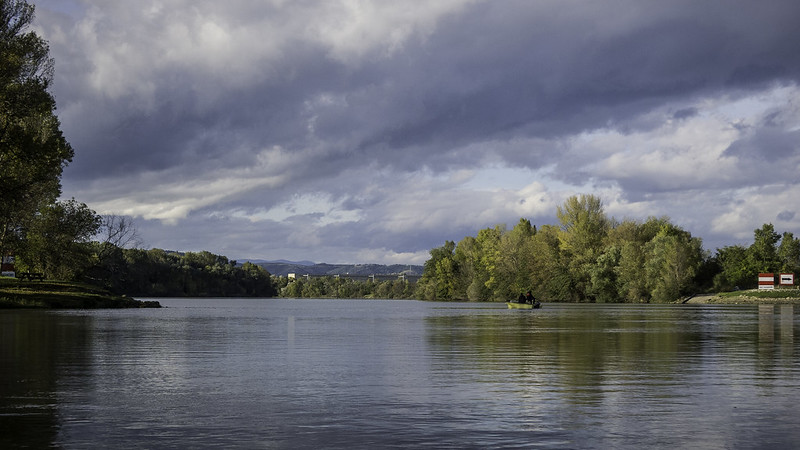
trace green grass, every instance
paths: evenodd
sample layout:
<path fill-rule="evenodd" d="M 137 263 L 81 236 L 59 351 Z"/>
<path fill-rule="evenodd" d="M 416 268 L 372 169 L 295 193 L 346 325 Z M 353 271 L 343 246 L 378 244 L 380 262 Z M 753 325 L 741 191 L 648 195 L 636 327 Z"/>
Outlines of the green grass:
<path fill-rule="evenodd" d="M 0 308 L 66 309 L 122 308 L 161 307 L 157 302 L 144 302 L 127 297 L 114 295 L 103 289 L 88 284 L 54 281 L 24 281 L 8 278 L 0 278 Z"/>

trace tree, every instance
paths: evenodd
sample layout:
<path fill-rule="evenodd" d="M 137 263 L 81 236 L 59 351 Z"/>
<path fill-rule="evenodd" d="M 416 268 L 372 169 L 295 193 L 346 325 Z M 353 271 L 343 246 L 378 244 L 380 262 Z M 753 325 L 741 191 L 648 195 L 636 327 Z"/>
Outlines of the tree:
<path fill-rule="evenodd" d="M 604 212 L 602 202 L 599 198 L 593 195 L 582 195 L 569 197 L 563 205 L 557 208 L 557 216 L 564 232 L 561 239 L 565 250 L 578 257 L 590 257 L 599 252 L 610 227 L 610 222 Z"/>
<path fill-rule="evenodd" d="M 623 300 L 619 295 L 618 290 L 617 269 L 621 256 L 621 252 L 619 248 L 615 246 L 610 246 L 598 257 L 596 263 L 590 270 L 590 279 L 589 294 L 599 303 L 619 302 Z"/>
<path fill-rule="evenodd" d="M 58 202 L 43 208 L 35 217 L 27 231 L 21 259 L 27 266 L 41 270 L 49 278 L 70 280 L 92 264 L 89 241 L 96 234 L 101 222 L 100 217 L 86 205 L 73 199 L 63 202 Z"/>
<path fill-rule="evenodd" d="M 717 250 L 717 254 L 716 258 L 721 270 L 719 274 L 715 277 L 714 284 L 716 289 L 725 291 L 737 288 L 749 288 L 756 284 L 757 271 L 753 266 L 748 256 L 748 249 L 740 245 L 726 246 Z"/>
<path fill-rule="evenodd" d="M 570 196 L 563 205 L 557 208 L 557 216 L 561 224 L 562 233 L 560 235 L 562 250 L 566 253 L 569 260 L 569 273 L 576 288 L 578 297 L 582 299 L 587 297 L 590 291 L 591 277 L 590 272 L 598 256 L 602 253 L 603 245 L 611 223 L 604 213 L 602 202 L 598 197 L 591 195 Z"/>
<path fill-rule="evenodd" d="M 455 245 L 454 241 L 446 241 L 444 246 L 430 250 L 431 258 L 425 262 L 423 269 L 423 274 L 418 284 L 418 296 L 424 299 L 431 300 L 454 300 L 455 284 L 457 273 L 457 269 L 453 259 L 454 255 Z"/>
<path fill-rule="evenodd" d="M 500 258 L 501 250 L 500 245 L 502 236 L 506 231 L 504 225 L 498 225 L 493 228 L 488 228 L 480 230 L 476 238 L 476 243 L 478 247 L 478 261 L 479 273 L 483 275 L 483 283 L 488 292 L 489 298 L 483 298 L 480 300 L 487 300 L 495 295 L 497 288 L 502 289 L 502 277 L 498 265 Z"/>
<path fill-rule="evenodd" d="M 528 219 L 521 218 L 518 224 L 511 230 L 503 234 L 500 238 L 498 260 L 496 266 L 499 272 L 496 276 L 500 281 L 499 285 L 495 288 L 494 298 L 507 300 L 516 298 L 519 294 L 530 289 L 530 275 L 533 264 L 532 260 L 531 239 L 535 232 L 535 228 Z"/>
<path fill-rule="evenodd" d="M 576 301 L 580 299 L 577 295 L 573 282 L 569 274 L 568 259 L 561 249 L 560 240 L 561 229 L 553 225 L 543 225 L 531 239 L 530 250 L 532 263 L 529 274 L 529 282 L 535 296 L 543 299 L 565 301 Z"/>
<path fill-rule="evenodd" d="M 35 7 L 22 0 L 0 0 L 0 253 L 17 250 L 24 238 L 23 231 L 41 209 L 55 202 L 61 192 L 60 179 L 63 169 L 73 156 L 73 150 L 61 133 L 59 121 L 55 115 L 55 100 L 48 90 L 52 81 L 53 64 L 47 43 L 33 32 L 26 31 L 33 21 Z"/>
<path fill-rule="evenodd" d="M 650 300 L 650 292 L 647 286 L 647 280 L 643 273 L 643 269 L 648 258 L 647 245 L 652 239 L 656 237 L 663 227 L 670 224 L 668 219 L 664 217 L 660 218 L 649 217 L 644 223 L 628 220 L 621 222 L 608 232 L 608 245 L 619 247 L 619 258 L 615 271 L 617 291 L 622 300 L 632 302 L 644 302 Z"/>
<path fill-rule="evenodd" d="M 647 245 L 647 259 L 645 265 L 645 273 L 651 298 L 655 301 L 660 302 L 672 301 L 689 292 L 693 287 L 693 281 L 703 261 L 702 241 L 698 238 L 693 238 L 690 233 L 670 224 L 663 226 L 661 230 Z"/>
<path fill-rule="evenodd" d="M 780 270 L 783 272 L 794 273 L 800 270 L 800 239 L 794 237 L 792 232 L 784 232 L 781 239 L 780 245 L 778 249 L 778 256 L 780 263 Z"/>
<path fill-rule="evenodd" d="M 775 231 L 773 224 L 765 224 L 759 229 L 754 230 L 754 241 L 748 251 L 753 268 L 758 272 L 774 272 L 779 270 L 781 264 L 778 255 L 776 245 L 780 239 L 780 235 Z"/>
<path fill-rule="evenodd" d="M 101 224 L 96 239 L 103 243 L 107 243 L 120 248 L 137 247 L 143 244 L 132 218 L 128 216 L 124 216 L 113 214 L 109 214 L 101 216 Z"/>
<path fill-rule="evenodd" d="M 477 301 L 488 297 L 484 283 L 484 277 L 479 276 L 479 269 L 478 265 L 479 255 L 478 246 L 475 238 L 471 236 L 465 236 L 457 245 L 455 249 L 453 258 L 456 265 L 459 269 L 458 276 L 456 283 L 456 295 L 471 301 Z"/>

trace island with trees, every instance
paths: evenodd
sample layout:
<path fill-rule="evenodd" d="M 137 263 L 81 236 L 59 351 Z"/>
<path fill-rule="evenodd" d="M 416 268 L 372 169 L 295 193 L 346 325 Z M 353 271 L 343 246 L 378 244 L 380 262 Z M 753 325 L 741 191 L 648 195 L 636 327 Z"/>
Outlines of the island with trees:
<path fill-rule="evenodd" d="M 457 244 L 451 241 L 431 251 L 417 290 L 419 298 L 434 300 L 507 301 L 530 289 L 537 298 L 547 301 L 588 302 L 669 302 L 682 301 L 698 293 L 737 291 L 756 287 L 759 273 L 797 273 L 800 268 L 800 241 L 791 232 L 777 233 L 771 223 L 754 230 L 754 243 L 748 247 L 737 245 L 722 247 L 713 256 L 703 248 L 701 239 L 671 222 L 668 217 L 619 221 L 606 215 L 601 200 L 593 195 L 570 196 L 557 210 L 558 225 L 533 226 L 529 220 L 523 218 L 510 230 L 501 225 L 481 230 L 474 236 L 465 237 Z M 762 296 L 773 299 L 800 297 L 795 288 Z"/>

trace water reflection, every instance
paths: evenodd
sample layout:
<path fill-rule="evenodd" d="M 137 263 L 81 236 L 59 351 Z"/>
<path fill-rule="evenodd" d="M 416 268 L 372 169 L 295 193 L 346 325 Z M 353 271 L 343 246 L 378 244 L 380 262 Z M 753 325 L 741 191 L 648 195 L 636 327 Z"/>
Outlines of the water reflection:
<path fill-rule="evenodd" d="M 794 407 L 779 392 L 800 399 L 798 384 L 776 369 L 798 372 L 797 362 L 792 359 L 794 314 L 791 308 L 781 308 L 781 356 L 774 353 L 774 314 L 770 308 L 711 307 L 563 305 L 556 311 L 489 319 L 479 316 L 427 317 L 429 339 L 436 353 L 456 360 L 439 369 L 458 377 L 457 371 L 478 370 L 482 383 L 499 383 L 497 390 L 510 389 L 514 395 L 504 400 L 514 402 L 516 397 L 524 398 L 526 411 L 536 410 L 533 405 L 547 404 L 550 415 L 557 415 L 574 434 L 599 427 L 616 436 L 604 445 L 593 439 L 593 447 L 633 447 L 667 441 L 689 443 L 696 447 L 724 447 L 750 438 L 740 436 L 743 422 L 765 426 L 781 429 L 769 439 L 785 444 L 797 438 L 799 433 L 790 430 L 782 416 Z M 768 356 L 753 364 L 758 341 L 758 354 Z M 754 386 L 759 397 L 753 398 Z"/>
<path fill-rule="evenodd" d="M 758 309 L 759 321 L 759 342 L 768 344 L 762 347 L 769 349 L 769 345 L 774 341 L 774 315 L 775 305 L 759 305 Z"/>
<path fill-rule="evenodd" d="M 794 349 L 794 305 L 780 305 L 780 319 L 781 323 L 780 327 L 781 345 L 782 352 L 784 356 L 792 356 Z"/>
<path fill-rule="evenodd" d="M 52 314 L 35 311 L 2 311 L 0 315 L 0 368 L 0 448 L 14 448 L 23 443 L 27 446 L 38 448 L 49 447 L 54 441 L 59 428 L 58 405 L 58 386 L 66 366 L 73 367 L 84 363 L 86 353 L 91 350 L 91 317 L 74 317 L 67 320 Z"/>
<path fill-rule="evenodd" d="M 0 349 L 0 446 L 133 447 L 349 448 L 353 447 L 630 448 L 678 448 L 785 447 L 800 440 L 800 420 L 794 412 L 800 396 L 800 365 L 794 356 L 794 309 L 703 305 L 549 305 L 538 311 L 510 311 L 494 305 L 369 301 L 262 301 L 177 300 L 161 302 L 168 308 L 148 311 L 12 312 L 0 314 L 2 343 Z"/>

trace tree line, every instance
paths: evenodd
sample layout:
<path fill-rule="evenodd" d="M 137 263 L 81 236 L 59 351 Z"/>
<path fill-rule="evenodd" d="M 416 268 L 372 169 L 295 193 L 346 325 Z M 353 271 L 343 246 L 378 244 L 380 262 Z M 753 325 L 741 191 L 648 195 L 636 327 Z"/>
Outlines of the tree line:
<path fill-rule="evenodd" d="M 324 276 L 322 277 L 298 278 L 293 280 L 283 277 L 273 277 L 276 283 L 276 287 L 282 297 L 295 298 L 331 298 L 348 299 L 367 298 L 390 299 L 411 299 L 416 298 L 416 283 L 405 279 L 379 281 L 363 280 L 356 280 L 345 277 Z"/>
<path fill-rule="evenodd" d="M 432 249 L 417 288 L 418 298 L 435 300 L 507 301 L 528 290 L 541 300 L 576 302 L 667 302 L 707 290 L 723 291 L 756 287 L 758 272 L 796 272 L 800 267 L 800 241 L 789 232 L 778 234 L 770 223 L 755 231 L 753 244 L 748 247 L 738 245 L 722 247 L 713 255 L 703 249 L 701 239 L 671 222 L 668 217 L 618 221 L 605 215 L 601 199 L 592 195 L 572 196 L 557 208 L 558 225 L 533 226 L 529 220 L 523 218 L 510 231 L 503 225 L 480 230 L 476 236 L 467 236 L 459 242 L 447 241 L 443 246 Z"/>
<path fill-rule="evenodd" d="M 136 230 L 129 218 L 120 216 L 99 216 L 84 204 L 71 199 L 67 201 L 57 201 L 40 209 L 20 231 L 21 235 L 16 248 L 15 268 L 19 271 L 42 272 L 47 279 L 84 282 L 105 288 L 116 294 L 151 297 L 176 296 L 270 297 L 277 294 L 274 281 L 268 272 L 260 266 L 247 262 L 240 265 L 224 256 L 216 255 L 206 251 L 182 253 L 157 249 L 124 248 L 138 241 Z"/>

